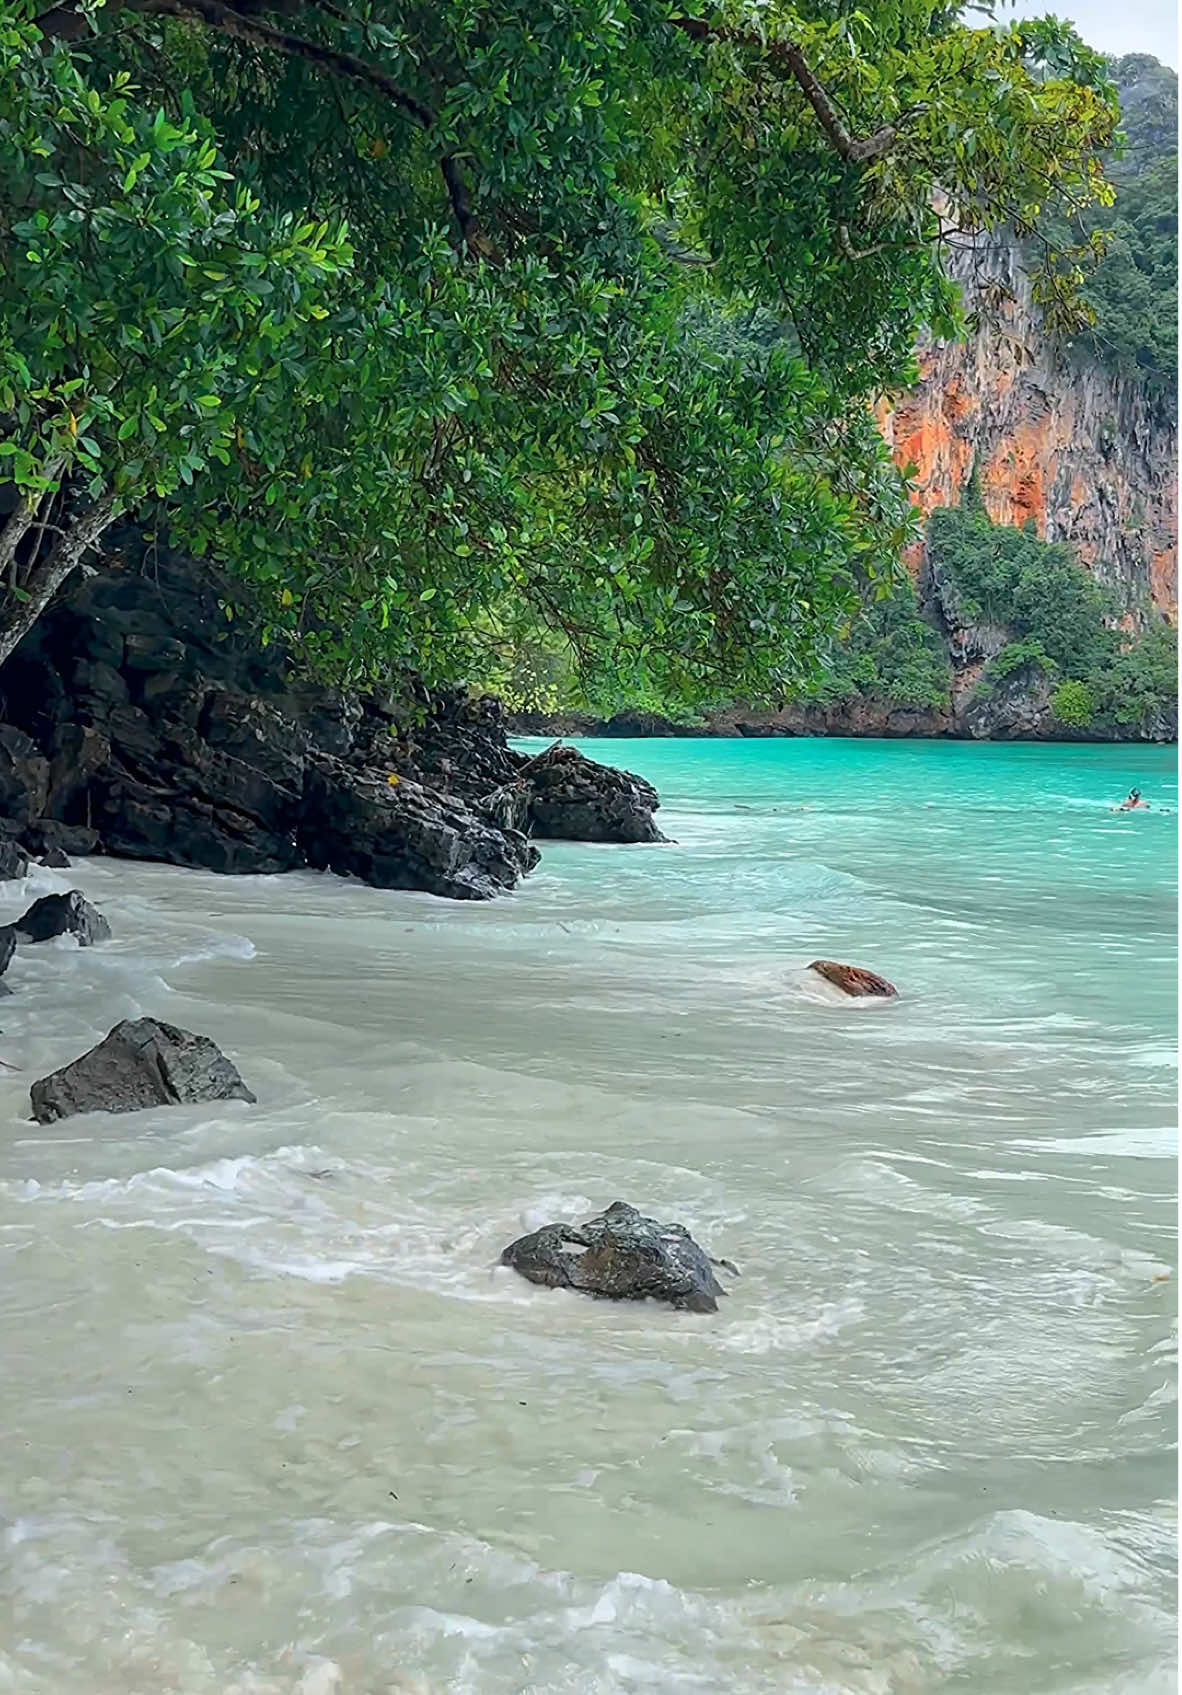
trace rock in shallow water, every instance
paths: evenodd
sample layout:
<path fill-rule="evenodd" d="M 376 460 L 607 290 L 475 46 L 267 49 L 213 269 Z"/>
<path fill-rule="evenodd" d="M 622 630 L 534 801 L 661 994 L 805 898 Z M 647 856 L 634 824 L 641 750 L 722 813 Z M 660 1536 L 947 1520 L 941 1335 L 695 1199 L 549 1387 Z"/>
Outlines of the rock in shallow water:
<path fill-rule="evenodd" d="M 187 1104 L 228 1099 L 257 1100 L 233 1065 L 208 1038 L 150 1018 L 119 1022 L 103 1041 L 66 1067 L 32 1084 L 31 1099 L 34 1119 L 43 1124 L 90 1111 L 129 1112 L 164 1104 Z"/>
<path fill-rule="evenodd" d="M 625 1203 L 616 1202 L 601 1214 L 578 1227 L 552 1223 L 513 1242 L 502 1252 L 501 1261 L 528 1279 L 543 1286 L 569 1288 L 604 1298 L 663 1301 L 683 1310 L 716 1312 L 718 1296 L 727 1294 L 713 1274 L 713 1262 L 681 1224 L 662 1224 Z"/>
<path fill-rule="evenodd" d="M 658 792 L 645 780 L 627 772 L 592 761 L 575 749 L 561 744 L 551 748 L 522 768 L 517 777 L 528 795 L 528 828 L 536 838 L 609 843 L 654 843 L 665 841 L 652 816 L 659 805 Z"/>
<path fill-rule="evenodd" d="M 815 972 L 851 997 L 895 997 L 898 993 L 896 987 L 884 978 L 866 969 L 833 961 L 815 960 L 807 968 Z"/>
<path fill-rule="evenodd" d="M 28 868 L 28 857 L 16 842 L 5 836 L 0 836 L 0 880 L 20 880 L 26 875 Z"/>
<path fill-rule="evenodd" d="M 111 938 L 111 929 L 105 917 L 76 889 L 66 894 L 52 894 L 35 901 L 21 918 L 15 921 L 11 927 L 18 941 L 37 943 L 67 933 L 76 936 L 81 947 Z"/>
<path fill-rule="evenodd" d="M 309 771 L 306 790 L 308 801 L 303 837 L 309 861 L 315 867 L 357 877 L 378 888 L 421 889 L 449 898 L 484 900 L 510 888 L 538 862 L 538 851 L 519 832 L 494 828 L 458 799 L 423 787 L 410 779 L 384 780 L 374 773 L 351 771 L 338 762 L 321 759 Z"/>

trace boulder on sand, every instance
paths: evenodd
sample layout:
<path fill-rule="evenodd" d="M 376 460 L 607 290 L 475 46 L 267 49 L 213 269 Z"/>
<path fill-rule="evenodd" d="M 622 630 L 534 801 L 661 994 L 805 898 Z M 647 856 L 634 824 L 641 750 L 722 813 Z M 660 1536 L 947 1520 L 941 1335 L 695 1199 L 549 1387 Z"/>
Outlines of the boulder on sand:
<path fill-rule="evenodd" d="M 42 1125 L 80 1113 L 96 1111 L 123 1113 L 166 1104 L 187 1104 L 230 1099 L 255 1101 L 257 1097 L 246 1087 L 238 1071 L 210 1039 L 150 1018 L 119 1022 L 100 1043 L 72 1063 L 31 1085 L 32 1116 Z"/>
<path fill-rule="evenodd" d="M 18 941 L 34 943 L 44 941 L 66 933 L 76 936 L 81 947 L 111 938 L 111 929 L 105 917 L 76 889 L 65 894 L 50 894 L 35 901 L 21 918 L 15 921 L 11 927 Z"/>
<path fill-rule="evenodd" d="M 896 987 L 884 978 L 864 968 L 828 960 L 815 960 L 807 967 L 851 997 L 895 997 L 898 993 Z"/>
<path fill-rule="evenodd" d="M 712 1261 L 681 1224 L 663 1224 L 618 1201 L 579 1227 L 552 1223 L 513 1242 L 502 1253 L 501 1260 L 532 1282 L 549 1287 L 569 1288 L 603 1298 L 622 1300 L 655 1299 L 685 1311 L 716 1312 L 718 1296 L 727 1294 L 713 1274 L 714 1264 L 733 1270 L 726 1261 Z"/>

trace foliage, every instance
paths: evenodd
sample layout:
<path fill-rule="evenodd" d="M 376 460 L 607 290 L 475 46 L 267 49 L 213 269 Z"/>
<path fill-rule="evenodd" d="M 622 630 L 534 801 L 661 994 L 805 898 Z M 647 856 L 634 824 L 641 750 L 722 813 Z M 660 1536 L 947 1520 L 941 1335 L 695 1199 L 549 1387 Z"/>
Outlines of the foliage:
<path fill-rule="evenodd" d="M 985 689 L 1025 666 L 1035 666 L 1058 679 L 1051 700 L 1052 711 L 1061 722 L 1082 728 L 1094 723 L 1144 729 L 1177 707 L 1177 630 L 1155 614 L 1148 615 L 1141 635 L 1129 636 L 1118 625 L 1122 609 L 1065 545 L 1043 542 L 1030 528 L 1018 530 L 989 522 L 974 486 L 962 507 L 932 513 L 928 527 L 928 560 L 943 576 L 962 624 L 985 621 L 1007 630 L 1012 637 L 989 664 L 979 686 Z"/>
<path fill-rule="evenodd" d="M 989 681 L 998 681 L 1027 667 L 1053 673 L 1057 668 L 1055 662 L 1047 653 L 1040 638 L 1028 635 L 1019 640 L 1007 643 L 992 659 L 986 669 Z"/>
<path fill-rule="evenodd" d="M 948 661 L 935 629 L 921 617 L 913 585 L 908 577 L 888 598 L 867 604 L 854 621 L 845 638 L 829 655 L 817 679 L 804 694 L 804 698 L 826 703 L 858 697 L 894 705 L 940 709 L 948 704 L 950 677 Z"/>
<path fill-rule="evenodd" d="M 1065 676 L 1084 676 L 1113 656 L 1118 638 L 1109 626 L 1119 611 L 1113 599 L 1077 561 L 1069 546 L 1044 542 L 1033 531 L 992 524 L 981 507 L 971 499 L 961 507 L 934 511 L 928 523 L 928 556 L 932 566 L 949 577 L 958 599 L 960 623 L 967 625 L 984 622 L 1004 627 L 1017 638 L 1032 638 L 1043 656 Z"/>
<path fill-rule="evenodd" d="M 1071 220 L 1053 219 L 1047 234 L 1064 244 L 1102 228 L 1109 232 L 1108 249 L 1085 286 L 1085 295 L 1094 313 L 1094 322 L 1082 331 L 1082 342 L 1110 367 L 1143 380 L 1172 403 L 1177 379 L 1178 213 L 1177 78 L 1174 72 L 1145 55 L 1130 55 L 1113 63 L 1112 73 L 1120 93 L 1124 145 L 1109 165 L 1116 192 L 1113 209 L 1084 208 Z"/>
<path fill-rule="evenodd" d="M 1056 720 L 1069 727 L 1086 728 L 1092 724 L 1096 715 L 1096 702 L 1091 688 L 1082 681 L 1069 679 L 1059 684 L 1052 694 L 1050 702 L 1052 713 Z"/>
<path fill-rule="evenodd" d="M 1158 617 L 1137 641 L 1125 644 L 1110 663 L 1094 672 L 1087 681 L 1094 698 L 1097 719 L 1126 727 L 1143 727 L 1176 713 L 1178 700 L 1178 635 L 1176 627 Z"/>
<path fill-rule="evenodd" d="M 855 12 L 724 3 L 698 19 L 658 1 L 357 0 L 345 8 L 294 0 L 139 0 L 135 7 L 65 0 L 27 28 L 33 0 L 0 0 L 6 70 L 0 115 L 0 273 L 11 393 L 0 407 L 0 437 L 34 497 L 63 485 L 71 524 L 89 523 L 151 491 L 146 515 L 238 571 L 269 632 L 293 642 L 308 665 L 346 681 L 407 664 L 434 682 L 482 667 L 503 618 L 562 636 L 586 687 L 693 701 L 724 687 L 755 700 L 801 680 L 865 587 L 891 580 L 913 520 L 865 402 L 909 376 L 918 331 L 953 332 L 959 308 L 941 264 L 948 228 L 1029 227 L 1060 200 L 1107 201 L 1099 157 L 1114 135 L 1115 103 L 1105 64 L 1052 19 L 970 29 L 937 0 L 879 0 Z M 1075 321 L 1078 255 L 1036 279 L 1054 322 Z M 719 343 L 723 323 L 742 328 L 741 358 Z"/>

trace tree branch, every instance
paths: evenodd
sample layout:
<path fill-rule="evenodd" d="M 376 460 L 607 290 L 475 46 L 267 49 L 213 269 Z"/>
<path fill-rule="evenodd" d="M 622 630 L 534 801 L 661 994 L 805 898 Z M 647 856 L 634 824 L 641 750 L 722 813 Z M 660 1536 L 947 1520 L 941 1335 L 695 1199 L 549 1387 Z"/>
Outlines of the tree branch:
<path fill-rule="evenodd" d="M 693 39 L 726 41 L 753 50 L 772 62 L 787 68 L 814 111 L 822 128 L 839 156 L 848 163 L 866 163 L 886 153 L 897 139 L 898 130 L 892 125 L 884 125 L 866 137 L 854 137 L 842 118 L 828 92 L 810 67 L 800 46 L 794 42 L 764 41 L 754 32 L 712 26 L 702 19 L 678 16 L 670 20 L 674 26 Z"/>
<path fill-rule="evenodd" d="M 77 518 L 70 528 L 62 533 L 44 560 L 29 575 L 21 599 L 10 594 L 11 607 L 0 614 L 0 665 L 4 662 L 32 627 L 59 587 L 101 537 L 115 517 L 115 497 L 107 497 Z"/>
<path fill-rule="evenodd" d="M 276 26 L 255 15 L 247 15 L 221 0 L 109 0 L 108 10 L 125 9 L 148 15 L 166 15 L 197 22 L 218 32 L 260 48 L 303 59 L 314 66 L 376 90 L 427 133 L 436 123 L 438 114 L 379 67 L 352 52 L 319 43 Z M 455 155 L 447 154 L 440 161 L 440 168 L 462 242 L 470 245 L 478 236 L 470 195 Z M 68 38 L 78 34 L 79 14 L 71 0 L 42 14 L 36 22 L 44 35 Z M 347 14 L 328 0 L 314 0 L 319 9 L 341 21 L 348 21 Z"/>

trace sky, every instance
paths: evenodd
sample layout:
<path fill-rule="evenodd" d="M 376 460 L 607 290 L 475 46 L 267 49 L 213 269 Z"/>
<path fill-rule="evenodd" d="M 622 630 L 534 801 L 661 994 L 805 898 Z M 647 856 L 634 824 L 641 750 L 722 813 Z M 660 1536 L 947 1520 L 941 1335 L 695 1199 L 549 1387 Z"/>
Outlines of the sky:
<path fill-rule="evenodd" d="M 1071 21 L 1087 44 L 1106 53 L 1121 55 L 1137 52 L 1150 53 L 1176 70 L 1178 66 L 1178 0 L 1062 0 L 1018 0 L 1016 5 L 999 7 L 998 18 L 1040 16 L 1048 13 L 1064 17 Z"/>

